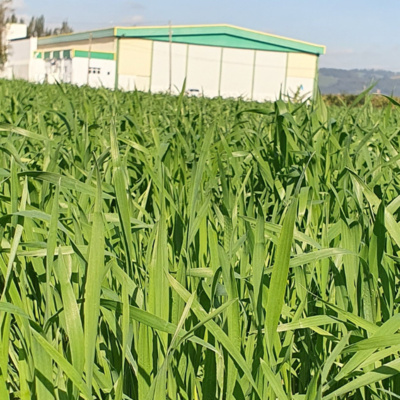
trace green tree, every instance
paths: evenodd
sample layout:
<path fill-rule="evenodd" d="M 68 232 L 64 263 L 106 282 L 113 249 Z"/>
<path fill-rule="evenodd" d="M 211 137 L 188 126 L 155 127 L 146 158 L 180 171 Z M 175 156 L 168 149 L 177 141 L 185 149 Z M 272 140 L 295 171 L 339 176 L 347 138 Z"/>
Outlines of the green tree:
<path fill-rule="evenodd" d="M 59 28 L 55 28 L 52 33 L 54 35 L 63 34 L 72 33 L 73 31 L 73 30 L 69 25 L 67 20 L 63 21 L 61 27 Z"/>
<path fill-rule="evenodd" d="M 18 23 L 18 20 L 15 14 L 13 13 L 12 15 L 6 18 L 6 23 Z"/>
<path fill-rule="evenodd" d="M 45 36 L 62 34 L 69 33 L 73 32 L 73 29 L 69 25 L 67 21 L 63 21 L 61 26 L 54 29 L 53 30 L 45 27 L 45 19 L 43 15 L 39 17 L 32 17 L 30 21 L 27 29 L 27 33 L 28 37 L 40 37 Z"/>
<path fill-rule="evenodd" d="M 45 19 L 43 15 L 39 16 L 41 17 L 32 17 L 28 25 L 27 32 L 27 36 L 30 37 L 39 37 L 46 36 L 45 23 Z"/>
<path fill-rule="evenodd" d="M 0 2 L 0 69 L 2 69 L 7 59 L 7 47 L 6 38 L 7 20 L 7 16 L 10 10 L 11 0 L 3 0 L 1 1 Z"/>

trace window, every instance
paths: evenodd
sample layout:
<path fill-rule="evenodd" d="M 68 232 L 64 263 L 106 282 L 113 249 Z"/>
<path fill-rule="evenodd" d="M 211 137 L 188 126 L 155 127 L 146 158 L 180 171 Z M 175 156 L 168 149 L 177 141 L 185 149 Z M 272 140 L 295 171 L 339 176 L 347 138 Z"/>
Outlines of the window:
<path fill-rule="evenodd" d="M 95 67 L 89 67 L 89 74 L 100 74 L 101 72 L 101 68 Z"/>

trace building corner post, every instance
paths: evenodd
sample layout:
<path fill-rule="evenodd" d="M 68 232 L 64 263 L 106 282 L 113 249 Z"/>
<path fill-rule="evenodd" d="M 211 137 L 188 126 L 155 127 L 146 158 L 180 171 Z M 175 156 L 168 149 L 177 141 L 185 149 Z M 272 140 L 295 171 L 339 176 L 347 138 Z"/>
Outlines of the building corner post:
<path fill-rule="evenodd" d="M 313 99 L 316 99 L 319 88 L 319 55 L 317 55 L 316 60 L 316 65 L 314 79 L 313 95 Z"/>
<path fill-rule="evenodd" d="M 118 90 L 119 82 L 119 59 L 120 43 L 120 39 L 118 36 L 117 38 L 115 58 L 115 80 L 114 89 L 117 90 Z"/>

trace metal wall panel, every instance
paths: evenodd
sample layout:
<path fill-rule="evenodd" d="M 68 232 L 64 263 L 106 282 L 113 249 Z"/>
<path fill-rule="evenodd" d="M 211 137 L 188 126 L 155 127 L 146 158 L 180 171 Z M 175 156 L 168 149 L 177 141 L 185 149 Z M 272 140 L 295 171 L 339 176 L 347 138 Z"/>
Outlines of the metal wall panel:
<path fill-rule="evenodd" d="M 115 70 L 116 68 L 114 60 L 90 59 L 90 63 L 87 58 L 72 58 L 72 74 L 70 80 L 71 83 L 78 85 L 86 85 L 89 77 L 89 85 L 95 87 L 99 87 L 103 86 L 107 88 L 113 88 L 115 80 Z M 91 73 L 87 73 L 90 69 Z"/>
<path fill-rule="evenodd" d="M 46 77 L 45 72 L 45 61 L 42 59 L 32 59 L 30 65 L 30 80 L 34 82 L 42 83 L 44 82 Z M 70 70 L 67 71 L 70 72 Z M 69 80 L 68 83 L 70 82 Z"/>
<path fill-rule="evenodd" d="M 184 44 L 172 44 L 172 79 L 171 92 L 177 94 L 181 92 L 186 75 L 187 59 L 187 53 L 188 45 Z"/>
<path fill-rule="evenodd" d="M 298 93 L 299 96 L 307 98 L 312 97 L 313 93 L 314 85 L 314 78 L 305 78 L 291 77 L 287 77 L 286 92 L 289 96 L 293 96 L 294 94 Z"/>
<path fill-rule="evenodd" d="M 120 89 L 128 91 L 138 90 L 141 91 L 149 91 L 150 87 L 150 77 L 146 77 L 127 75 L 120 75 L 118 79 L 118 85 Z"/>
<path fill-rule="evenodd" d="M 288 77 L 307 78 L 314 78 L 316 70 L 317 56 L 309 54 L 293 53 L 289 53 L 288 58 L 288 66 L 287 75 Z"/>
<path fill-rule="evenodd" d="M 170 85 L 170 66 L 171 64 L 171 92 L 176 94 L 181 91 L 186 74 L 187 54 L 187 44 L 178 44 L 174 43 L 172 44 L 164 42 L 154 42 L 151 82 L 151 92 L 165 92 L 169 91 Z M 172 62 L 170 63 L 170 45 L 171 47 Z"/>
<path fill-rule="evenodd" d="M 273 101 L 279 98 L 280 93 L 285 91 L 285 81 L 287 57 L 287 53 L 283 53 L 260 51 L 256 51 L 256 59 L 254 80 L 253 99 L 259 101 Z"/>
<path fill-rule="evenodd" d="M 169 89 L 169 48 L 170 44 L 165 42 L 159 42 L 155 41 L 153 44 L 152 67 L 151 74 L 151 92 L 167 92 Z"/>
<path fill-rule="evenodd" d="M 70 82 L 69 78 L 71 74 L 70 73 L 68 77 L 64 72 L 66 69 L 71 72 L 71 60 L 61 59 L 49 59 L 45 61 L 45 69 L 46 81 L 51 84 L 58 82 L 65 82 L 67 78 L 67 83 L 71 83 Z"/>
<path fill-rule="evenodd" d="M 186 86 L 187 90 L 198 90 L 207 97 L 213 97 L 218 96 L 219 79 L 220 71 L 220 66 L 221 48 L 217 47 L 205 46 L 189 45 L 188 54 L 187 84 Z"/>
<path fill-rule="evenodd" d="M 236 98 L 241 97 L 247 99 L 251 98 L 252 85 L 254 65 L 254 56 L 255 52 L 252 50 L 225 48 L 223 49 L 221 78 L 220 89 L 220 95 L 223 97 L 232 97 Z"/>
<path fill-rule="evenodd" d="M 35 82 L 44 82 L 46 75 L 45 61 L 42 59 L 34 59 L 32 56 L 37 49 L 37 38 L 28 38 L 9 42 L 10 44 L 8 50 L 8 59 L 4 73 L 1 77 L 17 78 Z"/>
<path fill-rule="evenodd" d="M 151 72 L 152 43 L 150 40 L 136 39 L 120 39 L 119 50 L 118 71 L 120 75 L 129 75 L 134 76 L 149 77 Z"/>

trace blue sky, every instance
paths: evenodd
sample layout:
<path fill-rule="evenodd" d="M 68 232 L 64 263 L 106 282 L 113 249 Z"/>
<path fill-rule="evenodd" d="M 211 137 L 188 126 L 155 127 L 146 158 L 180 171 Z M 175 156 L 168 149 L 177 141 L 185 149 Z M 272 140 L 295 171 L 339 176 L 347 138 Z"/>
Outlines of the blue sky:
<path fill-rule="evenodd" d="M 325 45 L 328 53 L 320 58 L 320 67 L 346 68 L 370 68 L 400 71 L 400 0 L 384 0 L 380 2 L 369 0 L 240 0 L 205 0 L 199 1 L 167 0 L 63 0 L 14 0 L 13 4 L 16 14 L 27 19 L 33 15 L 38 16 L 43 14 L 48 25 L 52 27 L 60 25 L 66 18 L 75 31 L 94 29 L 118 25 L 128 26 L 133 25 L 167 25 L 169 20 L 174 24 L 201 24 L 226 23 Z"/>

